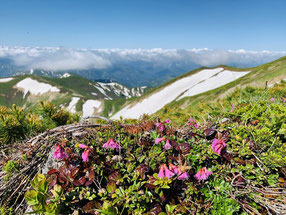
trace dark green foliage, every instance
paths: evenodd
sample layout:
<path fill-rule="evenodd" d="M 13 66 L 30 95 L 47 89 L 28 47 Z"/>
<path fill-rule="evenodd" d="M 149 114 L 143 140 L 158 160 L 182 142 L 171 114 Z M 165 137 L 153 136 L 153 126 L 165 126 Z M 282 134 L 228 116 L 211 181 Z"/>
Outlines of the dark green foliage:
<path fill-rule="evenodd" d="M 71 123 L 78 122 L 80 118 L 79 115 L 73 114 L 61 108 L 56 107 L 56 106 L 49 102 L 41 102 L 39 109 L 34 113 L 27 111 L 23 108 L 13 105 L 11 109 L 0 105 L 0 145 L 3 145 L 13 143 L 16 141 L 21 140 L 27 137 L 44 131 L 47 129 L 55 128 L 54 127 Z"/>

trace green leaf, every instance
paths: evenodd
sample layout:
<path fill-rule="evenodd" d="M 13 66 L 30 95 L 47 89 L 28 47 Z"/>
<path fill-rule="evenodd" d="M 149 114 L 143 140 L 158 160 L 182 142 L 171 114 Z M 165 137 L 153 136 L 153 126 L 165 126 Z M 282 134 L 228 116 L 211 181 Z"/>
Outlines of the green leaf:
<path fill-rule="evenodd" d="M 38 192 L 34 190 L 29 190 L 31 191 L 27 191 L 25 194 L 25 198 L 27 201 L 29 205 L 37 205 L 39 202 L 37 196 L 38 196 Z"/>
<path fill-rule="evenodd" d="M 44 175 L 42 174 L 37 174 L 31 183 L 32 187 L 36 190 L 40 191 L 41 192 L 45 192 L 43 193 L 47 192 L 47 188 L 48 190 L 46 179 Z"/>
<path fill-rule="evenodd" d="M 106 188 L 109 194 L 110 193 L 114 193 L 116 189 L 116 184 L 113 182 L 109 182 Z"/>
<path fill-rule="evenodd" d="M 45 213 L 43 214 L 48 215 L 52 215 L 56 214 L 57 206 L 57 204 L 53 203 L 55 204 L 51 204 L 45 205 Z"/>
<path fill-rule="evenodd" d="M 166 207 L 166 211 L 170 213 L 172 213 L 175 209 L 177 206 L 178 205 L 171 205 L 167 204 Z"/>
<path fill-rule="evenodd" d="M 54 190 L 51 190 L 52 193 L 56 201 L 57 200 L 61 197 L 61 196 L 63 192 L 62 187 L 61 186 L 56 184 L 53 189 Z"/>

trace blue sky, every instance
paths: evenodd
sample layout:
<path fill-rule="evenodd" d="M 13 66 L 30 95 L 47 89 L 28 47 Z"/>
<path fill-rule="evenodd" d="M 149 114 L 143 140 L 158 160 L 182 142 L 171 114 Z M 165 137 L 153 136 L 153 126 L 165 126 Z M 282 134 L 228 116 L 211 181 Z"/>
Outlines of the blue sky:
<path fill-rule="evenodd" d="M 0 45 L 17 46 L 61 46 L 71 48 L 116 48 L 127 49 L 142 48 L 146 49 L 155 48 L 168 48 L 185 49 L 192 48 L 231 49 L 286 51 L 286 0 L 280 0 L 172 0 L 83 0 L 17 0 L 1 0 L 0 25 Z"/>

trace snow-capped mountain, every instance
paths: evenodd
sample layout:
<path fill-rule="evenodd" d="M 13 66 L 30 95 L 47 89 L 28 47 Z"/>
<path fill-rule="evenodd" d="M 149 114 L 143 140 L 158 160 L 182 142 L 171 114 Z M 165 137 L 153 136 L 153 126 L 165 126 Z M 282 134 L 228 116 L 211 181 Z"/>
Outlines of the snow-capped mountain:
<path fill-rule="evenodd" d="M 146 91 L 147 87 L 140 87 L 130 88 L 116 82 L 101 82 L 91 81 L 76 75 L 68 73 L 63 73 L 55 78 L 39 76 L 35 75 L 32 69 L 29 74 L 5 78 L 0 78 L 0 105 L 9 106 L 15 104 L 29 108 L 32 108 L 39 103 L 40 100 L 46 101 L 48 100 L 54 103 L 65 107 L 72 112 L 81 112 L 85 118 L 86 117 L 95 114 L 102 114 L 105 108 L 108 110 L 112 111 L 113 103 L 118 100 L 122 101 L 134 97 L 139 97 Z"/>

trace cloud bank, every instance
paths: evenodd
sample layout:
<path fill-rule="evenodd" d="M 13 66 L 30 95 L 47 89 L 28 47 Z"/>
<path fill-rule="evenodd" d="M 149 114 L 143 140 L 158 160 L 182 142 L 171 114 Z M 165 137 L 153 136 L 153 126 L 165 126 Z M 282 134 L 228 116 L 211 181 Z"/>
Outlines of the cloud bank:
<path fill-rule="evenodd" d="M 16 47 L 0 46 L 0 58 L 11 60 L 16 66 L 22 67 L 28 69 L 41 69 L 57 71 L 69 70 L 92 69 L 90 68 L 100 69 L 107 68 L 117 64 L 127 64 L 141 62 L 150 63 L 157 66 L 167 67 L 174 64 L 179 67 L 182 65 L 186 66 L 190 65 L 209 66 L 213 66 L 221 64 L 229 65 L 254 66 L 272 61 L 286 55 L 286 51 L 277 52 L 263 51 L 229 50 L 214 50 L 205 48 L 203 49 L 122 49 L 70 49 L 55 47 Z"/>

